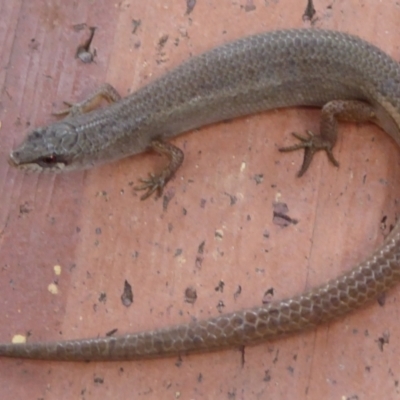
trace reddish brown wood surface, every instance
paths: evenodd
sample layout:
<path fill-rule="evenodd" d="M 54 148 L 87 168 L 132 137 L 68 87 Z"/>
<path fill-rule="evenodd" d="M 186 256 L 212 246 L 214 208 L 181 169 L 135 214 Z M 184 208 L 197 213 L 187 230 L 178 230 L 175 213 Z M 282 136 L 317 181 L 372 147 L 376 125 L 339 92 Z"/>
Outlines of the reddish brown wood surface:
<path fill-rule="evenodd" d="M 185 162 L 165 192 L 166 199 L 140 201 L 131 184 L 163 163 L 158 156 L 147 154 L 89 171 L 60 175 L 27 175 L 7 165 L 7 153 L 31 127 L 52 121 L 51 112 L 62 107 L 62 100 L 80 100 L 106 80 L 126 95 L 195 54 L 242 35 L 280 28 L 311 26 L 301 18 L 307 2 L 281 1 L 198 2 L 188 16 L 185 1 L 148 2 L 129 0 L 117 3 L 101 0 L 95 2 L 17 1 L 0 4 L 0 83 L 1 87 L 0 228 L 0 341 L 10 341 L 15 334 L 30 335 L 29 340 L 54 340 L 103 335 L 116 328 L 119 334 L 164 326 L 260 304 L 266 291 L 273 287 L 275 299 L 290 296 L 339 274 L 367 255 L 383 238 L 397 218 L 400 189 L 399 151 L 389 137 L 373 126 L 344 125 L 334 153 L 342 166 L 335 170 L 320 153 L 308 173 L 301 180 L 294 178 L 301 162 L 301 154 L 279 154 L 277 147 L 291 143 L 291 131 L 318 130 L 318 111 L 295 109 L 268 113 L 215 126 L 179 137 L 173 142 L 185 151 Z M 0 359 L 0 399 L 114 399 L 118 398 L 245 399 L 393 399 L 399 397 L 400 359 L 398 312 L 399 287 L 386 294 L 385 305 L 375 304 L 337 322 L 300 335 L 250 348 L 170 359 L 125 363 L 56 363 Z M 398 60 L 400 8 L 396 2 L 353 1 L 315 1 L 316 14 L 313 28 L 329 28 L 357 34 L 382 48 Z M 97 28 L 92 45 L 98 51 L 93 64 L 85 64 L 74 58 L 76 47 L 87 39 L 88 31 L 74 31 L 74 25 L 83 23 Z M 287 204 L 289 216 L 299 222 L 283 228 L 272 216 L 276 202 Z M 120 299 L 126 279 L 133 287 L 134 303 L 126 308 Z M 185 303 L 185 289 L 192 286 L 198 295 L 194 304 Z M 51 294 L 48 286 L 55 283 L 58 294 Z M 142 21 L 135 33 L 132 20 Z M 56 265 L 62 266 L 60 276 L 53 271 Z M 222 280 L 224 291 L 216 290 Z"/>

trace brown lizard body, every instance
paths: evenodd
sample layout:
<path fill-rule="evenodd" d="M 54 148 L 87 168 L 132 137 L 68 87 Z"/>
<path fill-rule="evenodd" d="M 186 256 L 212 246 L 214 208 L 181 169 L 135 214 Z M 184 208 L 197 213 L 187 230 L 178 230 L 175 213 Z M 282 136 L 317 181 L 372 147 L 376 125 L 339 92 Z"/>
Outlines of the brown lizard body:
<path fill-rule="evenodd" d="M 63 120 L 33 131 L 10 155 L 10 163 L 22 169 L 60 171 L 84 168 L 136 154 L 152 148 L 168 156 L 171 162 L 164 171 L 143 181 L 141 188 L 147 190 L 144 197 L 161 190 L 182 162 L 184 153 L 165 141 L 171 137 L 204 125 L 269 109 L 299 105 L 322 107 L 320 134 L 308 137 L 298 136 L 300 143 L 282 151 L 305 148 L 305 156 L 300 176 L 306 171 L 316 150 L 325 150 L 331 162 L 338 165 L 331 152 L 336 141 L 338 121 L 374 122 L 383 128 L 396 142 L 400 144 L 400 66 L 381 50 L 353 36 L 337 32 L 318 30 L 284 30 L 252 36 L 225 45 L 193 58 L 162 77 L 123 99 L 108 85 L 97 94 L 113 102 L 107 107 L 87 112 L 99 96 L 66 110 L 71 114 Z M 16 344 L 0 344 L 0 356 L 63 360 L 126 360 L 175 355 L 190 352 L 208 351 L 255 343 L 311 328 L 323 322 L 330 321 L 360 307 L 400 281 L 400 227 L 399 222 L 382 245 L 371 256 L 348 272 L 322 286 L 291 298 L 197 322 L 124 336 L 59 342 Z"/>

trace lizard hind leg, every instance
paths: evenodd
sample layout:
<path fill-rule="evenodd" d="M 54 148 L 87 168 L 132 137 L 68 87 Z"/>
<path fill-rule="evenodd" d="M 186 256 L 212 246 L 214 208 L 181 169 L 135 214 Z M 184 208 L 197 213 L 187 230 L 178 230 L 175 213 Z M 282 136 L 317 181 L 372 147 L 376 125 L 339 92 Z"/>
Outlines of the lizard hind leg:
<path fill-rule="evenodd" d="M 365 123 L 366 122 L 374 122 L 376 119 L 375 109 L 369 104 L 361 101 L 353 100 L 333 100 L 324 105 L 321 111 L 320 128 L 320 133 L 316 135 L 307 130 L 307 138 L 296 133 L 292 135 L 299 140 L 299 143 L 290 146 L 278 148 L 282 152 L 287 152 L 304 149 L 304 156 L 302 165 L 297 175 L 300 178 L 308 169 L 315 153 L 321 150 L 325 151 L 329 160 L 334 166 L 338 167 L 339 165 L 333 154 L 333 148 L 336 144 L 338 131 L 338 121 Z"/>
<path fill-rule="evenodd" d="M 85 113 L 90 111 L 98 107 L 103 99 L 110 103 L 116 102 L 122 99 L 120 95 L 114 87 L 107 83 L 102 85 L 86 99 L 80 102 L 76 103 L 64 102 L 67 107 L 65 109 L 51 113 L 55 116 L 73 116 Z"/>

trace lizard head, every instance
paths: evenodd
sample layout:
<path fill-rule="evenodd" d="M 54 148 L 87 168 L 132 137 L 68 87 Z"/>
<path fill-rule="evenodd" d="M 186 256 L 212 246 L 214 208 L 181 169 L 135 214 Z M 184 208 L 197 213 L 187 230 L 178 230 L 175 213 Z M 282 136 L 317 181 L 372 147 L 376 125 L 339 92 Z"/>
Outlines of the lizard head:
<path fill-rule="evenodd" d="M 78 135 L 74 128 L 67 123 L 63 122 L 58 122 L 43 128 L 38 128 L 30 132 L 19 146 L 10 152 L 9 161 L 10 165 L 23 170 L 28 170 L 38 172 L 42 171 L 59 172 L 67 170 L 76 169 L 77 161 L 74 156 L 74 150 L 77 146 L 77 141 Z"/>

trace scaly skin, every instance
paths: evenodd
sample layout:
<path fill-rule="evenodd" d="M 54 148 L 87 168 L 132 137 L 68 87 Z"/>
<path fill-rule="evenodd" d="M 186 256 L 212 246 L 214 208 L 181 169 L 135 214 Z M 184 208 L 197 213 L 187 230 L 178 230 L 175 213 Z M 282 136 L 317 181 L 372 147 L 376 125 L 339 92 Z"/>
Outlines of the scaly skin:
<path fill-rule="evenodd" d="M 325 150 L 334 164 L 332 149 L 336 142 L 337 120 L 373 121 L 387 131 L 396 142 L 400 144 L 400 66 L 379 49 L 355 37 L 341 33 L 311 29 L 279 31 L 253 36 L 222 46 L 188 61 L 166 75 L 127 97 L 105 108 L 82 114 L 74 114 L 61 121 L 33 131 L 10 156 L 10 163 L 20 168 L 51 171 L 84 168 L 139 153 L 170 137 L 210 123 L 274 108 L 301 105 L 323 107 L 320 135 L 302 141 L 301 145 L 293 147 L 306 149 L 302 173 L 307 168 L 314 152 L 321 149 Z M 366 260 L 338 278 L 298 296 L 259 307 L 216 317 L 208 320 L 119 337 L 57 342 L 0 345 L 0 356 L 60 360 L 128 360 L 175 355 L 184 353 L 217 350 L 230 347 L 257 343 L 314 327 L 321 323 L 333 320 L 362 306 L 393 286 L 400 280 L 400 227 L 399 222 L 380 248 Z"/>

